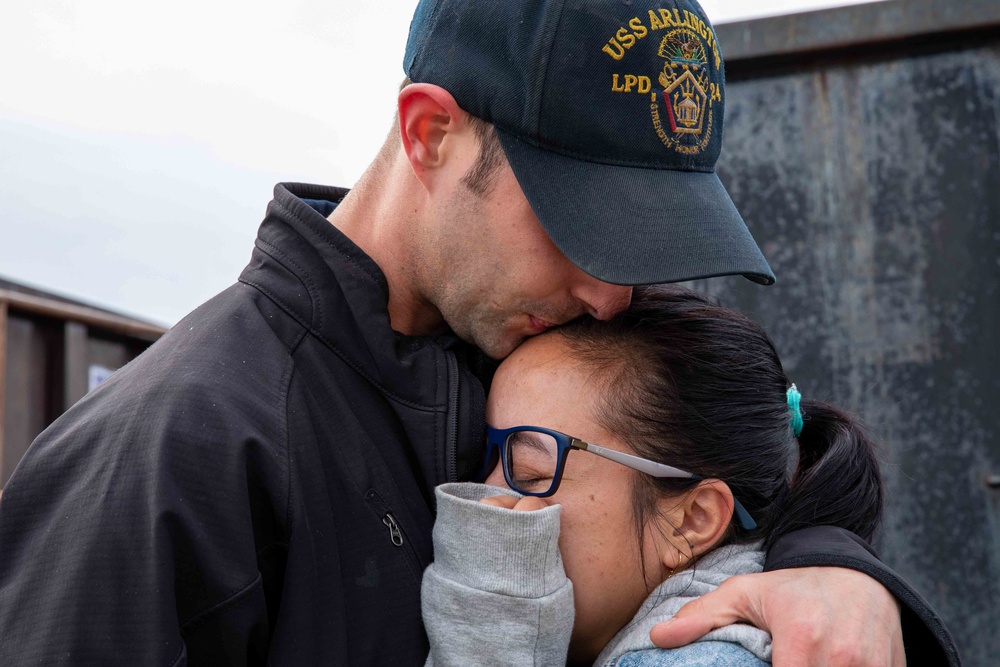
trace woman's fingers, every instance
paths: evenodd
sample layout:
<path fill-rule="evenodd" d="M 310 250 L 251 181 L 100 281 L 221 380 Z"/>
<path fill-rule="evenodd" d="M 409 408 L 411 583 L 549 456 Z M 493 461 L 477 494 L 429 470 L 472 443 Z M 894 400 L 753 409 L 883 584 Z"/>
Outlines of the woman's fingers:
<path fill-rule="evenodd" d="M 731 582 L 739 582 L 740 577 L 725 581 L 719 588 L 684 605 L 672 619 L 654 626 L 649 635 L 655 645 L 665 648 L 674 648 L 688 644 L 703 636 L 714 629 L 738 622 L 748 622 L 754 625 L 760 625 L 751 620 L 741 586 L 734 586 Z"/>
<path fill-rule="evenodd" d="M 510 496 L 495 496 L 484 498 L 480 502 L 497 507 L 519 511 L 532 511 L 542 509 L 547 506 L 540 498 L 534 497 L 530 497 L 518 498 Z"/>
<path fill-rule="evenodd" d="M 513 509 L 520 511 L 533 511 L 545 508 L 546 505 L 540 498 L 528 496 L 520 499 L 516 504 Z"/>
<path fill-rule="evenodd" d="M 507 509 L 514 509 L 515 505 L 518 503 L 519 499 L 515 497 L 502 495 L 498 496 L 488 497 L 480 500 L 481 503 Z"/>

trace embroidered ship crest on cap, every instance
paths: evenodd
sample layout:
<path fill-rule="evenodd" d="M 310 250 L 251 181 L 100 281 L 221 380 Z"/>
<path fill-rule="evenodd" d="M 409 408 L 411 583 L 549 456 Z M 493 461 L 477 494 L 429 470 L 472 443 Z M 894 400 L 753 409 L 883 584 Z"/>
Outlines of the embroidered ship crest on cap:
<path fill-rule="evenodd" d="M 634 17 L 618 29 L 601 49 L 610 59 L 626 64 L 637 51 L 642 60 L 656 54 L 663 62 L 659 72 L 644 74 L 620 71 L 612 73 L 611 90 L 616 93 L 637 93 L 650 96 L 650 109 L 652 128 L 663 145 L 681 154 L 700 155 L 711 142 L 716 102 L 722 103 L 721 58 L 714 32 L 709 24 L 688 10 L 664 8 Z M 641 48 L 631 49 L 652 35 L 650 49 Z M 654 81 L 659 84 L 659 89 L 654 88 Z"/>
<path fill-rule="evenodd" d="M 706 45 L 698 33 L 686 28 L 676 28 L 668 32 L 661 40 L 657 55 L 665 60 L 657 79 L 662 89 L 660 95 L 651 93 L 651 113 L 654 127 L 661 142 L 668 147 L 685 154 L 699 154 L 711 140 L 713 120 L 713 104 L 722 98 L 712 81 Z"/>

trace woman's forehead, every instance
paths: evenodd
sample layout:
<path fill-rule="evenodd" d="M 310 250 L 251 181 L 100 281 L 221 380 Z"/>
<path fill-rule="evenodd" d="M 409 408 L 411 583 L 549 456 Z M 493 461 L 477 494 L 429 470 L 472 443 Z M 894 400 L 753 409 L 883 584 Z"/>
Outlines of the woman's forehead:
<path fill-rule="evenodd" d="M 556 334 L 544 334 L 528 340 L 515 350 L 499 367 L 492 384 L 487 407 L 487 418 L 494 427 L 502 428 L 518 425 L 538 425 L 561 430 L 586 419 L 595 396 L 596 387 L 593 379 L 566 344 L 564 338 Z"/>
<path fill-rule="evenodd" d="M 494 393 L 498 388 L 502 391 L 517 389 L 522 391 L 527 387 L 546 383 L 572 373 L 577 363 L 561 336 L 550 334 L 543 334 L 528 339 L 512 352 L 499 366 L 492 386 Z"/>

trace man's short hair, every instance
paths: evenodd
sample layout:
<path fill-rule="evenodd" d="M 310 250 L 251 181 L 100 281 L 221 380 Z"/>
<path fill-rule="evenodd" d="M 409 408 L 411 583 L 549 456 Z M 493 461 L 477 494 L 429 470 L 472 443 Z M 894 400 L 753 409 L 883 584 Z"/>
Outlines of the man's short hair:
<path fill-rule="evenodd" d="M 474 165 L 463 177 L 462 182 L 472 191 L 481 196 L 488 194 L 493 187 L 497 175 L 505 157 L 493 124 L 470 114 L 469 118 L 480 147 L 478 156 Z"/>
<path fill-rule="evenodd" d="M 488 194 L 493 187 L 500 168 L 503 164 L 504 154 L 493 124 L 470 114 L 469 121 L 479 142 L 480 150 L 476 161 L 462 179 L 462 183 L 473 192 L 481 196 Z M 391 129 L 373 165 L 380 171 L 386 166 L 400 146 L 400 138 L 399 117 L 397 112 Z M 413 83 L 407 76 L 399 86 L 399 91 Z"/>

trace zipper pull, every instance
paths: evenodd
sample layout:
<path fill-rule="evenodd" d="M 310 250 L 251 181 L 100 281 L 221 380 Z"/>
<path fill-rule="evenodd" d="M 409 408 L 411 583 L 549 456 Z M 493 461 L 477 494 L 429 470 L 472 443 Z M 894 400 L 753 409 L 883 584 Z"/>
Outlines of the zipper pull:
<path fill-rule="evenodd" d="M 403 545 L 403 536 L 395 519 L 391 513 L 387 513 L 383 518 L 382 521 L 389 529 L 391 540 L 394 546 L 398 547 Z"/>

